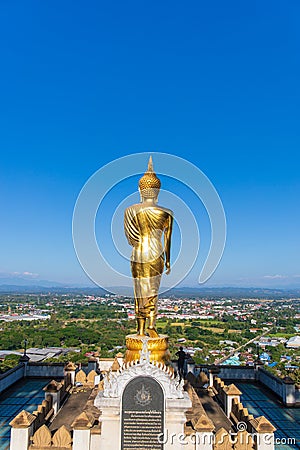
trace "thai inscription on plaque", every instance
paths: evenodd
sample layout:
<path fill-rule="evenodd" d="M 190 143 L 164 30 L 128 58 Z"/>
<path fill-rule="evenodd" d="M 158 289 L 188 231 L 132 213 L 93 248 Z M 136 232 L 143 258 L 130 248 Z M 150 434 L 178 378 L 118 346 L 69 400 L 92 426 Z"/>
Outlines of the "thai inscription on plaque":
<path fill-rule="evenodd" d="M 131 380 L 126 386 L 123 392 L 122 401 L 121 436 L 121 450 L 163 450 L 163 444 L 159 442 L 159 437 L 164 431 L 164 411 L 165 407 L 164 394 L 161 386 L 154 378 L 145 376 L 140 376 Z"/>

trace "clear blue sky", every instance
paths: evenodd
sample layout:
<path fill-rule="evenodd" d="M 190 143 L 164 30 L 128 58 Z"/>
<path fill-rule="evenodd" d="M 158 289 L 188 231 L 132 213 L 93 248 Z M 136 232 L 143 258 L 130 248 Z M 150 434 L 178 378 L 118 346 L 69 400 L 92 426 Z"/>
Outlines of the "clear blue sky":
<path fill-rule="evenodd" d="M 299 205 L 300 83 L 300 5 L 298 0 L 286 2 L 275 0 L 245 2 L 237 1 L 177 1 L 81 2 L 72 0 L 35 2 L 30 1 L 2 1 L 0 7 L 1 65 L 0 75 L 1 223 L 0 245 L 1 250 L 0 273 L 5 274 L 28 272 L 38 274 L 38 278 L 85 284 L 87 280 L 77 261 L 72 245 L 71 226 L 73 207 L 82 185 L 100 167 L 111 160 L 130 153 L 161 151 L 181 156 L 196 164 L 213 182 L 223 201 L 228 223 L 228 238 L 223 260 L 210 283 L 229 285 L 300 285 L 299 249 L 300 211 Z M 196 285 L 197 270 L 186 280 L 186 284 Z"/>

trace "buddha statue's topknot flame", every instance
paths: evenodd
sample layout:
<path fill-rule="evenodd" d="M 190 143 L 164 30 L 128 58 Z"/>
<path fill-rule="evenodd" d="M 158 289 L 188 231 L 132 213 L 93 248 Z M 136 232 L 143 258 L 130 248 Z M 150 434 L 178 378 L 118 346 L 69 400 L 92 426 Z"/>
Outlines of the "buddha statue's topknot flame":
<path fill-rule="evenodd" d="M 144 175 L 140 178 L 139 183 L 139 188 L 143 195 L 147 197 L 154 197 L 158 195 L 159 190 L 161 186 L 161 183 L 159 179 L 156 175 L 153 169 L 153 166 L 152 157 L 150 156 L 148 164 L 148 168 Z"/>

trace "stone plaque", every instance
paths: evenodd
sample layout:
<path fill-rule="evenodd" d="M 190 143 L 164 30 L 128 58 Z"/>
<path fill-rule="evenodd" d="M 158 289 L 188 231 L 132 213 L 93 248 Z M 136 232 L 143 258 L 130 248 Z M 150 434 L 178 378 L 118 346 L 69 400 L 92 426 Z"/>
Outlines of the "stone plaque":
<path fill-rule="evenodd" d="M 154 378 L 145 376 L 138 376 L 130 381 L 126 386 L 123 392 L 122 399 L 121 436 L 121 450 L 163 450 L 163 444 L 159 442 L 158 437 L 164 430 L 164 415 L 165 409 L 164 394 L 161 386 Z"/>

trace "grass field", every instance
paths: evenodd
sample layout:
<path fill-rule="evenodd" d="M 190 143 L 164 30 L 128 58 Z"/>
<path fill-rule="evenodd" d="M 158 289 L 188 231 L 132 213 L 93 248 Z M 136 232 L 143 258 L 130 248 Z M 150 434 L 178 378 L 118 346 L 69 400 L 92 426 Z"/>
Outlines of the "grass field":
<path fill-rule="evenodd" d="M 199 327 L 197 328 L 204 329 L 220 334 L 218 333 L 223 333 L 225 331 L 224 328 L 210 327 Z"/>

